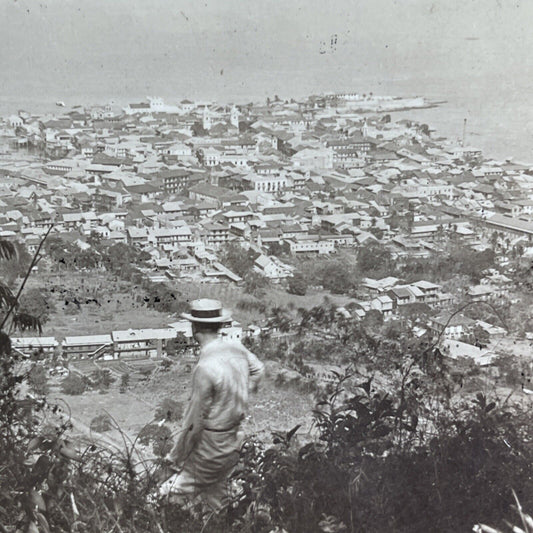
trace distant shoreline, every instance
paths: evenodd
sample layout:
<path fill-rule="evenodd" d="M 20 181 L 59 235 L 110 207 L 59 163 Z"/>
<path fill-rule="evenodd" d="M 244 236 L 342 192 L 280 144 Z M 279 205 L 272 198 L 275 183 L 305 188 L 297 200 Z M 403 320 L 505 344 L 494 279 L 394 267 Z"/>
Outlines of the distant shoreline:
<path fill-rule="evenodd" d="M 475 135 L 475 139 L 469 139 L 473 144 L 482 149 L 485 155 L 497 160 L 533 161 L 533 150 L 527 140 L 531 122 L 527 122 L 529 115 L 527 109 L 520 113 L 511 113 L 505 122 L 495 121 L 496 113 L 484 113 L 485 106 L 479 107 L 478 99 L 468 100 L 467 104 L 445 95 L 423 96 L 408 96 L 402 95 L 382 102 L 384 109 L 368 108 L 356 108 L 358 102 L 352 102 L 353 107 L 352 112 L 367 116 L 373 114 L 398 116 L 414 122 L 427 124 L 432 132 L 436 132 L 440 138 L 444 138 L 452 142 L 459 142 L 462 137 L 464 119 L 468 118 L 467 138 Z M 2 96 L 0 100 L 0 116 L 7 117 L 25 111 L 33 115 L 54 116 L 64 114 L 77 106 L 90 107 L 112 102 L 122 108 L 129 102 L 145 101 L 144 97 L 99 97 L 87 95 L 79 97 L 51 98 L 45 101 L 34 98 L 17 100 L 14 96 Z M 423 97 L 424 103 L 387 108 L 387 102 L 410 100 Z M 65 101 L 65 107 L 56 106 L 56 101 Z M 164 100 L 177 101 L 177 97 L 169 97 Z M 246 97 L 232 100 L 246 102 Z M 262 101 L 261 97 L 254 99 L 257 103 Z M 409 94 L 418 94 L 415 90 Z M 413 116 L 405 115 L 412 112 Z"/>

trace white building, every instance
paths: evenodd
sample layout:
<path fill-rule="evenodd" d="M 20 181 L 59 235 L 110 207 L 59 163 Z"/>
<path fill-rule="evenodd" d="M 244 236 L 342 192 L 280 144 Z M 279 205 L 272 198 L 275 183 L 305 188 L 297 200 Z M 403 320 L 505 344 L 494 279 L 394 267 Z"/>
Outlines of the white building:
<path fill-rule="evenodd" d="M 287 188 L 287 178 L 282 175 L 267 175 L 249 174 L 243 178 L 243 182 L 249 184 L 249 186 L 252 190 L 264 192 L 277 192 Z"/>
<path fill-rule="evenodd" d="M 291 276 L 291 270 L 289 266 L 284 264 L 276 257 L 269 257 L 262 254 L 255 261 L 254 269 L 259 273 L 268 278 L 274 280 L 279 280 Z"/>
<path fill-rule="evenodd" d="M 150 240 L 159 247 L 166 245 L 174 245 L 174 246 L 191 242 L 192 238 L 192 232 L 188 226 L 181 226 L 174 228 L 161 228 L 153 229 L 150 233 Z"/>
<path fill-rule="evenodd" d="M 112 334 L 114 357 L 117 359 L 140 359 L 161 357 L 166 354 L 166 346 L 169 341 L 176 338 L 178 332 L 173 328 L 164 328 L 162 329 L 133 329 L 117 331 L 113 331 Z"/>
<path fill-rule="evenodd" d="M 331 240 L 323 240 L 317 235 L 304 235 L 286 240 L 289 245 L 291 253 L 295 255 L 305 253 L 311 253 L 320 255 L 333 253 L 335 250 L 335 243 Z"/>

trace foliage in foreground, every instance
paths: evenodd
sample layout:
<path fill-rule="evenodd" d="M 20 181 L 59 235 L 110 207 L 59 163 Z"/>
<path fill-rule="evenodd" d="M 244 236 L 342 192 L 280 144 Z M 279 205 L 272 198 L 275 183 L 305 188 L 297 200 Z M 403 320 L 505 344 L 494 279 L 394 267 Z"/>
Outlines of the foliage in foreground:
<path fill-rule="evenodd" d="M 387 394 L 372 387 L 372 379 L 353 384 L 354 376 L 340 376 L 329 394 L 323 394 L 313 414 L 318 437 L 303 442 L 296 428 L 286 433 L 274 433 L 274 444 L 269 447 L 252 438 L 246 443 L 232 483 L 236 490 L 231 508 L 222 516 L 209 518 L 209 531 L 270 532 L 276 527 L 289 533 L 339 531 L 470 531 L 475 523 L 501 524 L 502 517 L 511 519 L 512 489 L 516 490 L 525 508 L 533 507 L 533 484 L 529 471 L 532 458 L 530 418 L 516 407 L 499 406 L 480 393 L 472 402 L 454 406 L 443 400 L 428 404 L 429 383 L 412 365 L 394 391 Z M 3 349 L 5 377 L 2 388 L 0 460 L 5 467 L 0 471 L 0 531 L 80 532 L 125 531 L 144 533 L 175 531 L 178 523 L 181 531 L 200 531 L 206 521 L 194 510 L 184 511 L 165 500 L 155 502 L 152 495 L 162 474 L 162 461 L 145 462 L 136 451 L 136 443 L 125 440 L 121 450 L 92 444 L 77 448 L 69 439 L 70 424 L 57 408 L 41 400 L 19 400 L 14 392 L 24 377 L 15 375 L 12 364 L 6 365 L 6 344 Z"/>
<path fill-rule="evenodd" d="M 513 409 L 499 408 L 480 393 L 473 403 L 433 416 L 428 412 L 419 417 L 406 400 L 359 388 L 358 392 L 339 403 L 339 388 L 315 410 L 315 420 L 320 433 L 319 439 L 301 446 L 288 433 L 275 447 L 266 449 L 259 443 L 250 443 L 245 453 L 241 477 L 246 480 L 243 507 L 247 509 L 247 521 L 254 524 L 250 531 L 269 531 L 266 523 L 282 526 L 289 532 L 352 531 L 380 532 L 385 531 L 425 532 L 430 531 L 470 531 L 473 524 L 481 521 L 497 523 L 509 515 L 513 487 L 517 490 L 526 507 L 533 505 L 533 487 L 528 465 L 532 457 L 530 438 L 530 423 L 526 414 Z M 329 517 L 329 530 L 319 525 L 324 517 Z"/>
<path fill-rule="evenodd" d="M 428 364 L 429 350 L 404 352 L 386 393 L 372 386 L 372 380 L 338 375 L 336 384 L 319 398 L 313 414 L 317 436 L 301 442 L 297 427 L 285 433 L 275 433 L 272 447 L 251 439 L 243 446 L 241 461 L 231 481 L 235 492 L 228 512 L 220 516 L 202 516 L 196 508 L 184 510 L 166 500 L 155 500 L 153 495 L 159 481 L 165 478 L 165 464 L 159 459 L 148 462 L 137 452 L 137 442 L 130 442 L 124 434 L 124 446 L 72 443 L 70 420 L 59 407 L 21 393 L 21 387 L 31 376 L 27 364 L 11 350 L 9 335 L 0 330 L 0 532 L 43 533 L 126 531 L 133 533 L 163 533 L 175 531 L 236 531 L 262 533 L 277 531 L 300 533 L 355 531 L 382 532 L 470 531 L 475 524 L 501 524 L 502 519 L 515 520 L 510 508 L 514 488 L 524 508 L 533 509 L 533 484 L 530 471 L 533 455 L 531 417 L 517 406 L 493 403 L 479 392 L 473 401 L 458 405 L 451 401 L 445 368 Z M 137 440 L 153 444 L 155 453 L 163 456 L 170 445 L 170 432 L 152 424 Z M 0 301 L 3 312 L 13 312 L 18 302 L 4 286 Z M 171 419 L 180 407 L 169 403 L 161 406 L 161 419 Z M 378 346 L 375 357 L 380 358 L 385 346 Z M 25 327 L 38 326 L 29 320 L 20 323 Z M 490 531 L 487 526 L 478 526 L 481 531 Z M 0 246 L 0 259 L 6 250 Z"/>

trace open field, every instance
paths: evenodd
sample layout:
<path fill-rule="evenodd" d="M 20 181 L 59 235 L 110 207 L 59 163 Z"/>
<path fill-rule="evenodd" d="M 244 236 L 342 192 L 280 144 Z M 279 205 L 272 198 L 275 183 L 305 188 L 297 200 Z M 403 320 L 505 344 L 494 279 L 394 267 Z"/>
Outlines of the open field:
<path fill-rule="evenodd" d="M 188 300 L 199 298 L 212 298 L 221 300 L 232 312 L 233 317 L 245 326 L 263 319 L 265 315 L 257 311 L 241 310 L 236 306 L 240 299 L 250 300 L 255 298 L 244 291 L 245 288 L 231 284 L 195 284 L 176 281 L 174 285 L 184 296 Z M 291 295 L 281 288 L 274 285 L 266 290 L 264 297 L 256 300 L 269 308 L 294 306 L 295 309 L 302 307 L 308 309 L 323 303 L 326 296 L 332 304 L 333 303 L 340 306 L 354 300 L 346 296 L 332 294 L 327 291 L 317 291 L 309 290 L 305 296 Z"/>
<path fill-rule="evenodd" d="M 106 440 L 114 442 L 119 447 L 124 448 L 123 437 L 131 443 L 145 425 L 152 422 L 156 408 L 163 399 L 170 398 L 181 402 L 185 410 L 190 395 L 191 374 L 184 365 L 178 363 L 172 367 L 171 372 L 157 372 L 147 381 L 133 384 L 126 393 L 120 393 L 117 380 L 106 393 L 91 391 L 78 396 L 64 395 L 57 384 L 52 386 L 48 395 L 50 401 L 68 405 L 74 422 L 76 431 L 80 436 L 100 438 L 101 434 L 89 432 L 90 424 L 94 417 L 106 413 L 112 416 L 120 428 L 105 433 Z M 251 395 L 249 411 L 243 427 L 246 435 L 255 435 L 266 443 L 271 441 L 271 431 L 289 429 L 298 424 L 302 424 L 299 434 L 306 436 L 311 429 L 311 409 L 313 405 L 313 399 L 311 395 L 292 388 L 280 388 L 274 384 L 277 365 L 268 363 L 265 378 L 258 393 Z M 180 428 L 180 423 L 169 424 L 175 436 Z"/>
<path fill-rule="evenodd" d="M 55 308 L 44 328 L 43 334 L 62 338 L 67 335 L 106 334 L 116 329 L 162 327 L 178 318 L 174 315 L 163 314 L 146 307 L 139 288 L 104 272 L 93 271 L 85 273 L 80 272 L 40 273 L 28 281 L 28 288 L 42 287 Z M 109 412 L 120 428 L 105 433 L 106 440 L 123 447 L 123 437 L 133 441 L 141 429 L 152 421 L 157 405 L 165 398 L 173 398 L 186 406 L 190 395 L 191 378 L 190 367 L 178 361 L 168 373 L 157 369 L 147 381 L 133 367 L 130 372 L 130 386 L 127 392 L 119 393 L 120 374 L 129 370 L 122 362 L 101 362 L 97 364 L 83 361 L 72 364 L 72 369 L 88 375 L 97 368 L 110 368 L 116 380 L 107 392 L 90 391 L 80 396 L 71 396 L 61 393 L 58 380 L 51 380 L 50 400 L 58 399 L 69 406 L 77 434 L 87 437 L 102 437 L 98 434 L 91 434 L 89 427 L 94 417 Z M 306 435 L 311 426 L 312 396 L 289 386 L 281 388 L 274 384 L 278 366 L 269 362 L 267 375 L 258 394 L 251 397 L 249 415 L 244 424 L 244 430 L 249 435 L 254 434 L 266 442 L 270 441 L 272 430 L 285 430 L 302 423 L 300 434 Z M 171 284 L 188 300 L 200 297 L 220 298 L 232 311 L 234 318 L 244 325 L 263 320 L 266 316 L 256 311 L 243 311 L 236 306 L 239 300 L 253 298 L 241 287 L 228 284 L 195 284 L 176 281 Z M 280 287 L 268 288 L 264 298 L 260 300 L 268 308 L 277 306 L 310 308 L 323 302 L 326 295 L 333 304 L 341 305 L 351 300 L 346 297 L 331 295 L 323 291 L 310 291 L 304 296 L 289 295 Z M 173 424 L 172 429 L 175 435 L 179 430 L 179 424 Z M 80 305 L 71 303 L 74 297 Z"/>
<path fill-rule="evenodd" d="M 114 330 L 134 328 L 161 328 L 178 319 L 177 315 L 162 313 L 148 307 L 142 300 L 143 294 L 141 289 L 131 283 L 122 281 L 107 273 L 95 271 L 85 272 L 69 272 L 55 273 L 41 272 L 28 280 L 27 288 L 44 288 L 47 298 L 54 304 L 55 310 L 43 327 L 43 335 L 61 338 L 74 335 L 107 334 Z M 261 321 L 266 317 L 262 312 L 238 309 L 237 304 L 241 299 L 255 299 L 246 293 L 243 287 L 227 283 L 222 284 L 188 283 L 177 280 L 170 283 L 188 301 L 198 298 L 213 298 L 221 300 L 232 312 L 234 318 L 244 326 Z M 330 294 L 326 291 L 309 290 L 305 296 L 290 295 L 282 288 L 274 285 L 265 291 L 265 296 L 257 300 L 268 308 L 277 307 L 311 308 L 324 302 L 324 298 L 337 305 L 344 305 L 353 300 L 346 296 Z M 73 303 L 74 298 L 79 304 Z"/>
<path fill-rule="evenodd" d="M 56 274 L 40 274 L 29 280 L 27 288 L 38 287 L 44 288 L 47 296 L 55 305 L 56 310 L 50 317 L 43 329 L 43 335 L 61 337 L 72 335 L 107 334 L 114 330 L 134 328 L 156 328 L 165 327 L 176 318 L 147 307 L 142 300 L 140 289 L 130 283 L 118 280 L 109 274 L 93 271 L 87 273 L 71 272 Z M 74 298 L 79 302 L 79 306 L 72 302 Z"/>

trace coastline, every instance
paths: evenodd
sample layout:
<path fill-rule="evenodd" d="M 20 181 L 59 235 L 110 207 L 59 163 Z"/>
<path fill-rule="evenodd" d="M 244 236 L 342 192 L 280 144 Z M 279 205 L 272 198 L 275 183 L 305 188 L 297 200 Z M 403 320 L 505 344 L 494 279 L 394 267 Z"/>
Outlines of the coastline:
<path fill-rule="evenodd" d="M 415 122 L 427 124 L 436 136 L 454 142 L 461 142 L 464 120 L 468 119 L 466 144 L 481 148 L 486 157 L 501 161 L 510 159 L 523 162 L 527 165 L 533 164 L 533 150 L 528 140 L 533 133 L 533 110 L 530 106 L 524 107 L 524 102 L 518 99 L 519 109 L 516 103 L 496 103 L 491 100 L 487 106 L 483 100 L 471 95 L 458 97 L 431 94 L 423 97 L 412 97 L 405 91 L 400 91 L 401 95 L 388 102 L 418 98 L 424 98 L 424 105 L 406 105 L 390 109 L 385 101 L 381 101 L 382 109 L 367 107 L 353 109 L 353 113 L 368 114 L 374 113 L 391 114 L 393 120 L 406 118 Z M 111 102 L 123 107 L 128 102 L 135 102 L 143 98 L 135 97 L 103 97 L 85 95 L 62 98 L 66 107 L 58 107 L 54 98 L 44 100 L 37 97 L 17 98 L 0 96 L 0 116 L 6 117 L 22 111 L 37 115 L 51 116 L 63 114 L 77 105 L 85 106 L 100 105 Z M 494 112 L 494 108 L 506 110 L 506 116 L 501 116 Z"/>

